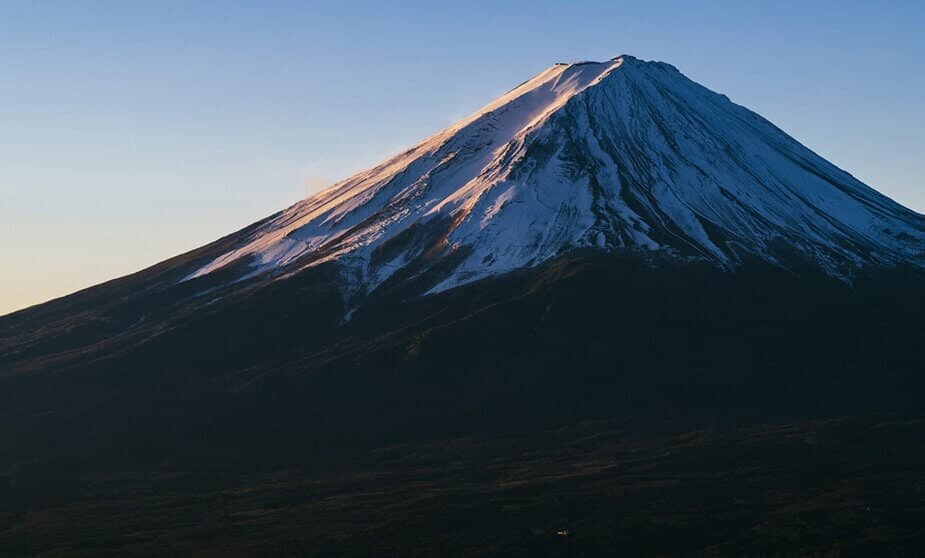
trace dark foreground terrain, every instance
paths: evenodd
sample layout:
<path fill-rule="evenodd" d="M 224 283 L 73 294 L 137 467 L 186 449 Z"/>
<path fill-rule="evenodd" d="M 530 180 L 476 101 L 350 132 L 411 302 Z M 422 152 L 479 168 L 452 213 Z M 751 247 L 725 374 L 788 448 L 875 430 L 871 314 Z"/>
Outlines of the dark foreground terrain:
<path fill-rule="evenodd" d="M 171 556 L 633 556 L 645 555 L 918 556 L 925 543 L 925 450 L 925 422 L 918 420 L 874 422 L 831 419 L 720 430 L 641 432 L 624 423 L 590 422 L 548 431 L 404 444 L 367 451 L 317 456 L 245 470 L 221 461 L 192 468 L 166 462 L 141 470 L 17 472 L 9 475 L 4 501 L 20 508 L 2 515 L 1 555 L 100 556 L 152 555 Z"/>
<path fill-rule="evenodd" d="M 333 270 L 321 267 L 272 284 L 223 286 L 221 276 L 176 283 L 206 253 L 193 253 L 138 274 L 0 319 L 0 556 L 198 555 L 357 556 L 920 555 L 925 545 L 925 389 L 921 350 L 925 334 L 925 281 L 920 273 L 900 270 L 859 276 L 851 286 L 827 278 L 748 267 L 733 275 L 702 267 L 588 253 L 563 258 L 540 268 L 426 298 L 408 296 L 407 282 L 386 285 L 346 322 Z"/>

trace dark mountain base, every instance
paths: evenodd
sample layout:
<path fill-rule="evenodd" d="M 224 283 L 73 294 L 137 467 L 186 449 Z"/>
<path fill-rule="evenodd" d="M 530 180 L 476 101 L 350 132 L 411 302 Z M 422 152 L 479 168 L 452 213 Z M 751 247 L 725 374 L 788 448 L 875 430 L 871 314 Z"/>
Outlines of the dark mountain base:
<path fill-rule="evenodd" d="M 919 272 L 896 270 L 858 278 L 852 287 L 829 279 L 756 267 L 731 275 L 712 268 L 587 253 L 570 256 L 532 270 L 421 299 L 403 298 L 400 287 L 385 286 L 345 323 L 334 270 L 320 268 L 261 288 L 224 290 L 217 277 L 175 285 L 183 265 L 81 293 L 82 300 L 55 303 L 3 318 L 0 363 L 0 555 L 29 555 L 57 549 L 89 555 L 143 553 L 362 555 L 640 555 L 706 551 L 730 554 L 797 554 L 918 548 L 923 505 L 920 474 L 925 457 L 920 346 L 925 336 L 923 278 Z"/>

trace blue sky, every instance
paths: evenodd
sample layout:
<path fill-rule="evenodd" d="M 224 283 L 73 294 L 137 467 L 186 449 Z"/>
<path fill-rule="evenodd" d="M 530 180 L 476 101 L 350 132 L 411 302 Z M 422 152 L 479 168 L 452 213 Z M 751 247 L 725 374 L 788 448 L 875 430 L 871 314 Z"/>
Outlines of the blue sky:
<path fill-rule="evenodd" d="M 202 244 L 285 206 L 335 180 L 373 164 L 454 121 L 556 61 L 609 58 L 621 53 L 667 61 L 695 80 L 764 115 L 811 148 L 901 203 L 925 213 L 925 37 L 925 2 L 704 2 L 537 1 L 397 2 L 181 1 L 7 0 L 0 4 L 0 245 L 4 260 L 0 283 L 0 314 L 139 269 Z"/>

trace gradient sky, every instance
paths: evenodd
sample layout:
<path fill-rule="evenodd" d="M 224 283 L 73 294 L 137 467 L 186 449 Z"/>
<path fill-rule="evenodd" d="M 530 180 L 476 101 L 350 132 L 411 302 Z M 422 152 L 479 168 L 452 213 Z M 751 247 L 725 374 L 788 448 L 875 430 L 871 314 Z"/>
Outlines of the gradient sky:
<path fill-rule="evenodd" d="M 279 209 L 332 182 L 371 165 L 460 118 L 554 62 L 609 58 L 621 53 L 670 62 L 693 79 L 762 114 L 820 154 L 905 205 L 925 213 L 925 2 L 793 1 L 760 2 L 550 1 L 433 2 L 181 1 L 6 0 L 0 3 L 0 245 L 4 262 L 0 278 L 0 314 L 131 272 L 205 243 Z"/>

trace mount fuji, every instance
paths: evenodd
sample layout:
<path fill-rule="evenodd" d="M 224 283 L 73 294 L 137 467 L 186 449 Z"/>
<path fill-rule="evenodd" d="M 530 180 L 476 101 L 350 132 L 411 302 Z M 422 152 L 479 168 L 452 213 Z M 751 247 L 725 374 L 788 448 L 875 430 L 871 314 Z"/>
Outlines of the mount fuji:
<path fill-rule="evenodd" d="M 248 263 L 237 279 L 290 274 L 329 261 L 341 263 L 346 297 L 362 296 L 392 278 L 407 281 L 423 275 L 422 292 L 437 292 L 490 276 L 537 265 L 575 249 L 591 247 L 607 251 L 657 252 L 681 260 L 705 260 L 730 271 L 753 259 L 788 268 L 796 261 L 847 280 L 865 266 L 925 265 L 925 217 L 900 206 L 813 153 L 760 116 L 691 81 L 672 66 L 623 55 L 608 61 L 553 65 L 461 121 L 375 167 L 347 179 L 263 221 L 243 239 L 186 277 L 198 278 L 241 260 Z"/>
<path fill-rule="evenodd" d="M 894 202 L 818 156 L 763 118 L 690 80 L 672 66 L 623 55 L 608 61 L 553 65 L 470 116 L 382 163 L 230 235 L 146 269 L 0 318 L 0 555 L 495 556 L 872 555 L 891 541 L 895 555 L 921 554 L 925 415 L 921 349 L 925 326 L 925 217 Z"/>

